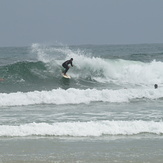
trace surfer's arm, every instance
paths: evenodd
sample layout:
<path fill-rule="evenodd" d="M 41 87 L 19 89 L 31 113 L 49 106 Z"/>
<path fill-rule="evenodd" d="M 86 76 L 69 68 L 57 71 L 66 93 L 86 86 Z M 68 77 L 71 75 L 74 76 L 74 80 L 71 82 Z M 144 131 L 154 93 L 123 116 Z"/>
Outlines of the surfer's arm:
<path fill-rule="evenodd" d="M 72 61 L 71 63 L 70 63 L 73 68 L 73 66 Z"/>

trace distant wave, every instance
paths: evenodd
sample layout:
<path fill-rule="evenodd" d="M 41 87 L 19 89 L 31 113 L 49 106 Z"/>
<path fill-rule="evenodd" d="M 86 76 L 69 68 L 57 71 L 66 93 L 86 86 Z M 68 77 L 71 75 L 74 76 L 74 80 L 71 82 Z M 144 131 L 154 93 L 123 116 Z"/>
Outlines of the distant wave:
<path fill-rule="evenodd" d="M 105 89 L 101 90 L 93 89 L 88 89 L 84 90 L 80 89 L 70 88 L 66 90 L 60 88 L 58 89 L 54 89 L 50 91 L 36 91 L 23 93 L 23 92 L 12 93 L 6 94 L 8 93 L 0 93 L 0 106 L 19 106 L 24 105 L 45 104 L 58 104 L 56 105 L 65 104 L 77 104 L 84 103 L 86 104 L 92 102 L 105 102 L 116 103 L 129 102 L 133 100 L 140 99 L 138 100 L 145 99 L 145 98 L 151 100 L 156 99 L 163 98 L 163 89 L 159 87 L 159 90 L 151 89 L 125 89 L 113 90 Z"/>
<path fill-rule="evenodd" d="M 158 135 L 163 134 L 163 122 L 145 121 L 139 120 L 141 121 L 109 121 L 105 120 L 107 121 L 99 121 L 79 122 L 60 122 L 51 124 L 45 123 L 33 123 L 18 125 L 12 125 L 14 126 L 8 125 L 0 125 L 0 136 L 21 136 L 19 137 L 26 136 L 65 136 L 80 137 L 84 137 L 93 136 L 97 137 L 105 135 L 109 135 L 113 136 L 120 135 L 136 135 L 144 133 L 149 134 L 156 134 Z"/>

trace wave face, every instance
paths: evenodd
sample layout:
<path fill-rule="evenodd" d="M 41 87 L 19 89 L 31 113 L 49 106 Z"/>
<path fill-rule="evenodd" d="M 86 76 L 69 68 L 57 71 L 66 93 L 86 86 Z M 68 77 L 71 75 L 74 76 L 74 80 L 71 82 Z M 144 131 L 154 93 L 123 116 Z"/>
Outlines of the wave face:
<path fill-rule="evenodd" d="M 150 122 L 144 121 L 97 121 L 99 122 L 93 121 L 89 121 L 91 122 L 63 122 L 50 124 L 44 123 L 33 123 L 16 126 L 14 126 L 4 125 L 0 126 L 0 136 L 52 136 L 67 136 L 78 137 L 93 136 L 97 137 L 105 135 L 109 135 L 113 136 L 118 135 L 136 135 L 144 133 L 162 135 L 163 133 L 163 122 L 156 122 L 148 121 Z"/>

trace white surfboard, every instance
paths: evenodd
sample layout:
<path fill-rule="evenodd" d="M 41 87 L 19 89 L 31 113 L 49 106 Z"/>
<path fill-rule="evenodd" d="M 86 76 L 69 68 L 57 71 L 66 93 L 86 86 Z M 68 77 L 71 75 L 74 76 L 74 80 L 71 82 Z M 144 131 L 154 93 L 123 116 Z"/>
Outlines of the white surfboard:
<path fill-rule="evenodd" d="M 62 76 L 65 78 L 70 79 L 72 77 L 68 75 L 66 75 L 68 74 L 64 75 L 62 72 Z"/>

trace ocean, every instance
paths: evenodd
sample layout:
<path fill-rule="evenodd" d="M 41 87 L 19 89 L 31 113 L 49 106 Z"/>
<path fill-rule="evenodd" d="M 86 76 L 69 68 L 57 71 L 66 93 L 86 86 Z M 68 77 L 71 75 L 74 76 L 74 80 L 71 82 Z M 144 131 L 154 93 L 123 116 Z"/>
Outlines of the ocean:
<path fill-rule="evenodd" d="M 34 44 L 28 47 L 0 47 L 0 163 L 40 163 L 44 162 L 49 163 L 146 163 L 163 163 L 163 97 L 163 44 L 114 45 L 76 45 L 72 46 L 62 45 L 50 45 Z M 62 68 L 62 63 L 73 57 L 73 67 L 70 68 L 67 74 L 71 75 L 71 79 L 66 79 L 61 76 Z M 157 89 L 153 88 L 155 84 L 159 85 Z"/>

